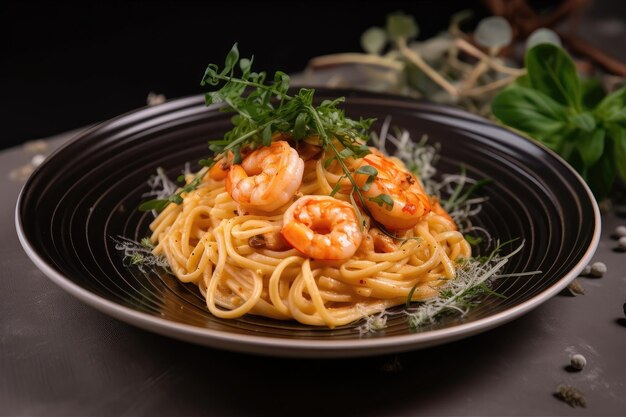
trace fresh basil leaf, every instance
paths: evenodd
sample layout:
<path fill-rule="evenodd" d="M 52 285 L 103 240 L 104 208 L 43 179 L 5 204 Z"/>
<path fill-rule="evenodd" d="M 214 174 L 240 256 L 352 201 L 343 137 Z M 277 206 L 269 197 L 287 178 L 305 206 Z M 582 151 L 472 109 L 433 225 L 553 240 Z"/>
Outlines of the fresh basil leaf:
<path fill-rule="evenodd" d="M 528 88 L 532 88 L 532 86 L 527 73 L 516 78 L 515 83 L 515 84 L 519 86 Z"/>
<path fill-rule="evenodd" d="M 579 113 L 570 115 L 569 120 L 571 124 L 585 132 L 592 132 L 596 127 L 596 123 L 595 119 L 591 113 L 587 112 Z"/>
<path fill-rule="evenodd" d="M 550 142 L 550 137 L 556 132 L 562 131 L 565 127 L 568 119 L 568 115 L 564 107 L 546 95 L 532 89 L 515 85 L 511 85 L 496 96 L 492 103 L 492 110 L 495 116 L 507 125 L 527 133 L 539 140 Z"/>
<path fill-rule="evenodd" d="M 626 182 L 626 129 L 619 126 L 614 126 L 609 128 L 609 135 L 612 139 L 614 162 L 617 170 L 622 180 Z"/>
<path fill-rule="evenodd" d="M 601 200 L 609 194 L 614 182 L 616 171 L 614 160 L 610 155 L 606 154 L 594 165 L 585 171 L 583 176 L 594 194 L 597 200 Z"/>
<path fill-rule="evenodd" d="M 591 132 L 577 131 L 576 146 L 581 156 L 584 167 L 591 167 L 599 160 L 603 153 L 605 148 L 605 139 L 606 131 L 600 128 Z"/>
<path fill-rule="evenodd" d="M 590 78 L 585 80 L 581 80 L 582 99 L 583 107 L 589 109 L 593 109 L 606 97 L 606 93 L 599 79 L 595 78 Z"/>
<path fill-rule="evenodd" d="M 577 111 L 582 111 L 581 87 L 574 63 L 570 56 L 563 49 L 551 44 L 543 43 L 535 46 L 526 53 L 525 64 L 530 82 L 533 88 L 547 95 L 559 103 L 572 108 Z"/>
<path fill-rule="evenodd" d="M 597 117 L 607 123 L 615 123 L 620 125 L 621 127 L 626 128 L 626 86 L 605 97 L 600 103 L 596 109 L 595 114 Z"/>

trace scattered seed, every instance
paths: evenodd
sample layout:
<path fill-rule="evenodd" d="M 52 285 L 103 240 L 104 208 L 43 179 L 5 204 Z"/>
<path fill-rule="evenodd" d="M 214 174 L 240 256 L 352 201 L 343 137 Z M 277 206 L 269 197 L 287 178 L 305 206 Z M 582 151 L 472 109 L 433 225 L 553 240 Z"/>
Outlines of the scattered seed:
<path fill-rule="evenodd" d="M 626 237 L 626 226 L 622 225 L 618 226 L 617 226 L 614 232 L 614 236 L 617 238 L 619 238 Z"/>
<path fill-rule="evenodd" d="M 626 236 L 623 236 L 619 238 L 618 243 L 618 248 L 623 251 L 626 251 Z"/>
<path fill-rule="evenodd" d="M 605 264 L 602 262 L 596 262 L 591 265 L 591 275 L 595 277 L 603 277 L 606 272 L 607 272 L 607 268 Z"/>
<path fill-rule="evenodd" d="M 572 368 L 576 370 L 582 370 L 586 365 L 586 359 L 583 355 L 579 354 L 576 354 L 571 357 L 570 362 Z"/>
<path fill-rule="evenodd" d="M 584 295 L 585 293 L 584 289 L 579 280 L 577 279 L 576 279 L 570 283 L 567 287 L 571 294 L 575 296 L 578 295 Z"/>
<path fill-rule="evenodd" d="M 571 386 L 561 384 L 557 386 L 555 396 L 565 402 L 572 407 L 580 406 L 582 407 L 586 407 L 586 400 L 582 392 L 575 388 Z"/>

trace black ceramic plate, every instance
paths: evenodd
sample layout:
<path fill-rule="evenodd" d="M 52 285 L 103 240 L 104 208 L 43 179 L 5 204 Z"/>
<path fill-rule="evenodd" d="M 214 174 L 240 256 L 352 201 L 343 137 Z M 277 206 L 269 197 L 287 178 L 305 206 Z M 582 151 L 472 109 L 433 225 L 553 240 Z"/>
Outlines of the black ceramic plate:
<path fill-rule="evenodd" d="M 160 165 L 175 178 L 188 161 L 195 161 L 207 155 L 207 140 L 218 138 L 230 127 L 229 115 L 204 106 L 202 97 L 187 98 L 130 113 L 107 122 L 80 135 L 56 152 L 30 177 L 19 198 L 16 214 L 18 233 L 25 250 L 39 268 L 61 287 L 88 304 L 123 321 L 169 336 L 219 348 L 264 354 L 294 356 L 351 356 L 393 352 L 429 346 L 461 338 L 495 327 L 523 314 L 558 293 L 577 275 L 591 258 L 599 240 L 599 212 L 590 191 L 577 174 L 552 152 L 485 120 L 458 110 L 397 97 L 321 89 L 316 96 L 321 99 L 347 95 L 346 112 L 353 117 L 377 117 L 379 121 L 391 114 L 394 124 L 407 129 L 417 138 L 427 133 L 431 141 L 441 143 L 441 157 L 437 166 L 439 173 L 458 173 L 462 163 L 471 178 L 492 178 L 496 181 L 483 191 L 490 199 L 474 220 L 502 241 L 517 238 L 525 240 L 524 248 L 506 267 L 506 273 L 539 270 L 543 273 L 532 277 L 509 278 L 498 281 L 497 290 L 507 298 L 489 297 L 463 318 L 452 316 L 417 332 L 411 332 L 405 318 L 400 315 L 389 320 L 386 330 L 362 338 L 354 325 L 331 330 L 249 316 L 235 320 L 224 320 L 213 317 L 207 310 L 195 286 L 183 284 L 167 274 L 146 274 L 126 266 L 111 237 L 124 236 L 137 240 L 146 235 L 153 215 L 136 210 L 147 188 L 146 181 Z"/>

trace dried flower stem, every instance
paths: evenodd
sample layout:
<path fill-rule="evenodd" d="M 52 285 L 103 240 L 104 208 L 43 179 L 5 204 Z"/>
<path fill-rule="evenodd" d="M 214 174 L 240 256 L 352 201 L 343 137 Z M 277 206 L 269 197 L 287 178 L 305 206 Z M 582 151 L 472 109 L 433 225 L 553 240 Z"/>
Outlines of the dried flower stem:
<path fill-rule="evenodd" d="M 432 80 L 454 97 L 459 97 L 459 90 L 447 80 L 439 73 L 427 64 L 420 55 L 416 53 L 408 47 L 404 38 L 399 38 L 396 42 L 398 49 L 403 56 L 419 68 Z"/>
<path fill-rule="evenodd" d="M 504 65 L 492 57 L 486 54 L 476 47 L 464 39 L 460 38 L 456 38 L 455 42 L 458 47 L 465 52 L 481 60 L 486 62 L 490 67 L 496 71 L 504 73 L 509 75 L 518 76 L 523 75 L 526 73 L 525 69 L 514 68 Z"/>
<path fill-rule="evenodd" d="M 472 97 L 479 96 L 483 94 L 495 91 L 510 84 L 516 80 L 517 76 L 509 76 L 511 77 L 504 78 L 485 85 L 461 91 L 461 95 L 465 97 Z"/>
<path fill-rule="evenodd" d="M 346 64 L 361 64 L 378 66 L 400 71 L 404 70 L 404 63 L 396 60 L 376 55 L 360 53 L 343 53 L 339 54 L 336 54 L 320 56 L 312 58 L 309 62 L 309 66 L 316 68 Z"/>

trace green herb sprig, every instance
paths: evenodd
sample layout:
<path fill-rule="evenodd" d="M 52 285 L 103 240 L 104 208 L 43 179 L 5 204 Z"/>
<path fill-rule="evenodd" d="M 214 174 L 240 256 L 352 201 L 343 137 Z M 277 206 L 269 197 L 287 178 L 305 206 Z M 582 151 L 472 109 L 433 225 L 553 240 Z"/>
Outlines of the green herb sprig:
<path fill-rule="evenodd" d="M 552 44 L 542 43 L 528 50 L 525 59 L 527 75 L 518 78 L 515 83 L 498 94 L 493 101 L 492 110 L 495 116 L 507 125 L 525 133 L 557 152 L 577 170 L 589 185 L 598 201 L 608 195 L 618 174 L 626 182 L 626 86 L 607 96 L 597 82 L 581 80 L 577 74 L 574 62 L 564 49 Z"/>
<path fill-rule="evenodd" d="M 364 199 L 344 161 L 350 157 L 361 157 L 369 153 L 369 149 L 365 144 L 370 127 L 375 119 L 364 119 L 354 120 L 346 117 L 344 111 L 338 107 L 346 99 L 342 97 L 332 100 L 326 100 L 318 105 L 314 105 L 314 89 L 301 88 L 295 95 L 288 95 L 289 75 L 277 70 L 272 80 L 268 81 L 266 72 L 253 72 L 252 67 L 253 58 L 240 58 L 238 47 L 235 43 L 226 57 L 224 66 L 221 70 L 217 64 L 209 64 L 200 85 L 218 88 L 205 94 L 206 105 L 223 104 L 220 111 L 237 113 L 232 117 L 233 128 L 224 135 L 223 139 L 209 141 L 209 149 L 215 153 L 215 157 L 199 161 L 204 168 L 202 174 L 229 151 L 233 153 L 233 163 L 241 163 L 243 149 L 253 149 L 271 144 L 273 134 L 277 132 L 287 132 L 297 141 L 307 136 L 318 135 L 324 148 L 330 148 L 334 155 L 327 163 L 337 160 L 343 169 L 345 177 L 349 179 L 360 202 L 364 204 Z M 194 180 L 173 195 L 166 198 L 147 201 L 140 206 L 140 210 L 162 210 L 171 203 L 181 204 L 183 193 L 199 187 L 202 176 L 197 176 Z M 338 149 L 335 141 L 344 149 Z"/>

